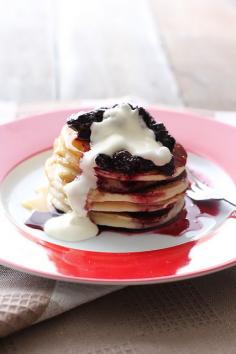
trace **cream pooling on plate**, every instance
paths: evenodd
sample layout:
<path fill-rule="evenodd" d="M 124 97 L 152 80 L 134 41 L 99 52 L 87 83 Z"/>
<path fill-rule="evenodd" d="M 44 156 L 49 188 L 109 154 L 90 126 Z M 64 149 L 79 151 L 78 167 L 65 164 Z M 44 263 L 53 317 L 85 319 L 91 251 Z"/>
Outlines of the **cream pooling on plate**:
<path fill-rule="evenodd" d="M 104 112 L 102 122 L 94 122 L 91 127 L 90 150 L 85 152 L 80 162 L 82 173 L 73 181 L 64 187 L 72 212 L 67 213 L 68 216 L 64 215 L 50 220 L 45 224 L 45 232 L 53 237 L 67 240 L 76 241 L 96 236 L 98 229 L 96 225 L 87 217 L 86 202 L 89 191 L 96 188 L 97 183 L 97 179 L 94 168 L 96 165 L 95 159 L 100 154 L 105 154 L 111 156 L 116 152 L 122 150 L 126 150 L 132 154 L 151 161 L 158 166 L 162 166 L 170 162 L 172 155 L 169 149 L 155 140 L 154 132 L 148 128 L 142 118 L 139 114 L 138 109 L 132 109 L 129 104 L 121 104 L 109 109 Z M 63 228 L 63 233 L 58 230 Z"/>

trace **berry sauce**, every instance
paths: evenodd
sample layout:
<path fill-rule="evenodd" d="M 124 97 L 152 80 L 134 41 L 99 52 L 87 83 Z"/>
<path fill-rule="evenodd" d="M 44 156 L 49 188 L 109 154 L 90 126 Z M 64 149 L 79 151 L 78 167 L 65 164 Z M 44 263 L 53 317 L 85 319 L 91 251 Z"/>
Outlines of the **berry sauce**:
<path fill-rule="evenodd" d="M 25 225 L 29 227 L 43 231 L 44 231 L 44 226 L 47 220 L 48 220 L 53 217 L 56 217 L 62 215 L 62 213 L 58 211 L 54 210 L 56 211 L 52 211 L 44 212 L 34 211 L 28 219 L 26 220 Z"/>
<path fill-rule="evenodd" d="M 218 215 L 219 211 L 219 203 L 216 201 L 207 201 L 195 203 L 190 198 L 186 197 L 185 200 L 185 207 L 180 213 L 175 220 L 164 226 L 159 228 L 155 233 L 161 234 L 165 234 L 173 236 L 180 236 L 189 231 L 200 230 L 203 226 L 199 218 L 202 217 L 214 217 Z"/>

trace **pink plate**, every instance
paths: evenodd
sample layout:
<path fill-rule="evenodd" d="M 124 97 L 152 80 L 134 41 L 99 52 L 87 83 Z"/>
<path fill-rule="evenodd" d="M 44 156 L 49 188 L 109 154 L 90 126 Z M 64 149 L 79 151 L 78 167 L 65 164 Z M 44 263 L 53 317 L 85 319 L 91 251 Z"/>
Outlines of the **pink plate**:
<path fill-rule="evenodd" d="M 236 212 L 228 204 L 221 202 L 218 207 L 219 214 L 203 220 L 204 227 L 201 231 L 197 230 L 177 237 L 147 233 L 131 236 L 117 233 L 107 232 L 87 242 L 82 241 L 76 244 L 57 241 L 49 238 L 41 231 L 28 228 L 24 224 L 28 212 L 23 209 L 20 204 L 22 200 L 34 195 L 34 190 L 41 181 L 43 174 L 42 169 L 44 160 L 48 155 L 54 139 L 58 134 L 67 116 L 75 111 L 65 110 L 35 116 L 0 126 L 0 142 L 1 146 L 0 171 L 0 214 L 1 226 L 0 249 L 0 264 L 8 266 L 23 271 L 45 277 L 67 281 L 108 284 L 141 284 L 174 281 L 198 276 L 223 269 L 236 264 Z M 236 174 L 234 154 L 236 150 L 236 129 L 226 125 L 188 113 L 183 113 L 150 108 L 151 113 L 159 120 L 164 122 L 173 135 L 182 143 L 189 152 L 189 166 L 198 172 L 213 184 L 222 188 L 228 193 L 235 193 L 235 186 Z"/>

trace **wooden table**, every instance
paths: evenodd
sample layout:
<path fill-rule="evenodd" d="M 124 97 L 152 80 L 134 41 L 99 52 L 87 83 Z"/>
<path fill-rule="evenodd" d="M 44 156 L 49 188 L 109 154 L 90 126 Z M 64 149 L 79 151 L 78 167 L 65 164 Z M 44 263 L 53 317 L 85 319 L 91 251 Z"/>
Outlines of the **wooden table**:
<path fill-rule="evenodd" d="M 184 105 L 201 108 L 227 110 L 236 110 L 236 72 L 235 68 L 236 56 L 236 2 L 232 0 L 149 0 L 43 0 L 39 1 L 27 0 L 0 0 L 0 101 L 12 101 L 21 104 L 46 101 L 91 99 L 128 95 L 137 96 L 151 103 L 159 103 L 171 105 Z"/>

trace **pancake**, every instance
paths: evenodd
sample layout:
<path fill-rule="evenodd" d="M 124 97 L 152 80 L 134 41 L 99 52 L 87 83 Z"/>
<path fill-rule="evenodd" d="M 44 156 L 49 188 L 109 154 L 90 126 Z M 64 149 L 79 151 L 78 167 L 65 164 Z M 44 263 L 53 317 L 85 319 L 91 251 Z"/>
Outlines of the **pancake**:
<path fill-rule="evenodd" d="M 151 187 L 146 190 L 142 192 L 136 193 L 111 193 L 100 190 L 99 189 L 91 190 L 88 195 L 87 205 L 90 209 L 90 205 L 95 203 L 112 202 L 113 204 L 118 203 L 123 203 L 125 202 L 143 206 L 153 204 L 163 203 L 181 193 L 185 192 L 188 187 L 188 182 L 186 177 L 181 178 L 181 179 L 162 185 Z M 49 188 L 49 200 L 52 205 L 56 208 L 62 211 L 66 212 L 70 210 L 66 195 L 63 190 L 65 183 L 58 175 L 55 179 L 55 172 L 58 167 L 58 165 L 53 162 L 50 166 L 50 161 L 47 163 L 49 164 L 47 173 L 48 179 L 52 174 L 54 177 L 50 179 Z M 52 169 L 51 174 L 49 171 Z"/>
<path fill-rule="evenodd" d="M 144 172 L 124 173 L 114 169 L 97 166 L 94 169 L 97 179 L 96 188 L 90 189 L 87 195 L 86 204 L 86 209 L 91 220 L 98 225 L 118 228 L 141 229 L 160 226 L 175 218 L 180 212 L 184 206 L 184 200 L 185 192 L 188 187 L 188 182 L 185 170 L 186 158 L 186 152 L 180 144 L 175 142 L 172 153 L 173 155 L 172 160 L 174 167 L 173 173 L 170 174 L 164 173 L 162 168 L 154 168 Z M 85 153 L 90 150 L 90 145 L 89 141 L 78 138 L 77 132 L 66 125 L 62 129 L 59 137 L 55 140 L 52 156 L 46 161 L 45 170 L 49 185 L 48 190 L 48 202 L 50 207 L 66 213 L 71 211 L 71 205 L 63 188 L 69 183 L 75 180 L 82 172 L 80 164 Z"/>
<path fill-rule="evenodd" d="M 153 204 L 163 202 L 168 199 L 172 198 L 176 195 L 185 192 L 188 187 L 188 182 L 185 176 L 183 179 L 163 185 L 150 188 L 146 191 L 137 193 L 133 193 L 125 194 L 104 192 L 97 189 L 91 191 L 88 195 L 88 203 L 93 202 L 105 202 L 109 201 L 118 202 L 129 202 L 139 204 Z"/>
<path fill-rule="evenodd" d="M 147 204 L 143 203 L 141 204 L 126 202 L 95 202 L 91 203 L 88 209 L 93 211 L 122 212 L 138 212 L 142 211 L 144 212 L 160 210 L 161 209 L 166 208 L 170 205 L 173 204 L 185 195 L 184 193 L 177 195 L 158 204 Z"/>
<path fill-rule="evenodd" d="M 186 175 L 179 179 L 177 179 L 183 172 L 186 167 L 179 164 L 177 169 L 171 177 L 162 175 L 157 172 L 144 173 L 139 175 L 130 176 L 96 169 L 98 180 L 98 186 L 100 185 L 99 181 L 100 175 L 102 179 L 103 188 L 90 191 L 88 198 L 88 205 L 96 203 L 103 203 L 112 202 L 114 208 L 117 201 L 117 208 L 120 203 L 130 203 L 134 204 L 151 205 L 160 203 L 172 198 L 176 195 L 183 193 L 187 189 L 188 185 Z M 65 126 L 62 131 L 58 139 L 56 139 L 54 146 L 53 155 L 47 161 L 45 165 L 45 170 L 49 183 L 49 202 L 56 208 L 62 211 L 66 212 L 70 210 L 66 195 L 63 189 L 66 183 L 73 181 L 81 172 L 79 162 L 83 155 L 83 152 L 88 150 L 88 146 L 83 141 L 79 141 L 76 137 L 73 130 Z M 129 183 L 133 185 L 133 189 L 127 193 L 128 185 L 121 191 L 121 181 L 124 183 Z M 112 192 L 107 192 L 110 181 L 114 182 L 111 187 Z M 132 193 L 137 182 L 136 187 L 140 192 Z M 116 189 L 123 193 L 114 193 L 114 185 Z M 165 184 L 158 185 L 157 182 L 165 182 Z M 182 147 L 177 149 L 182 151 Z M 106 183 L 107 187 L 103 190 Z"/>
<path fill-rule="evenodd" d="M 166 180 L 152 181 L 148 181 L 126 180 L 117 180 L 99 176 L 97 178 L 97 188 L 101 191 L 103 191 L 113 193 L 137 193 L 141 192 L 141 193 L 151 188 L 152 187 L 158 187 L 166 185 L 167 183 L 176 181 L 186 177 L 186 172 L 184 171 L 183 173 L 175 177 L 164 179 Z"/>
<path fill-rule="evenodd" d="M 170 208 L 162 210 L 163 213 L 157 214 L 152 214 L 148 216 L 142 216 L 137 217 L 135 214 L 137 213 L 129 213 L 94 212 L 93 211 L 89 213 L 90 217 L 97 225 L 113 227 L 118 228 L 139 229 L 146 229 L 150 228 L 159 227 L 173 219 L 180 213 L 184 206 L 184 198 L 182 198 Z"/>

